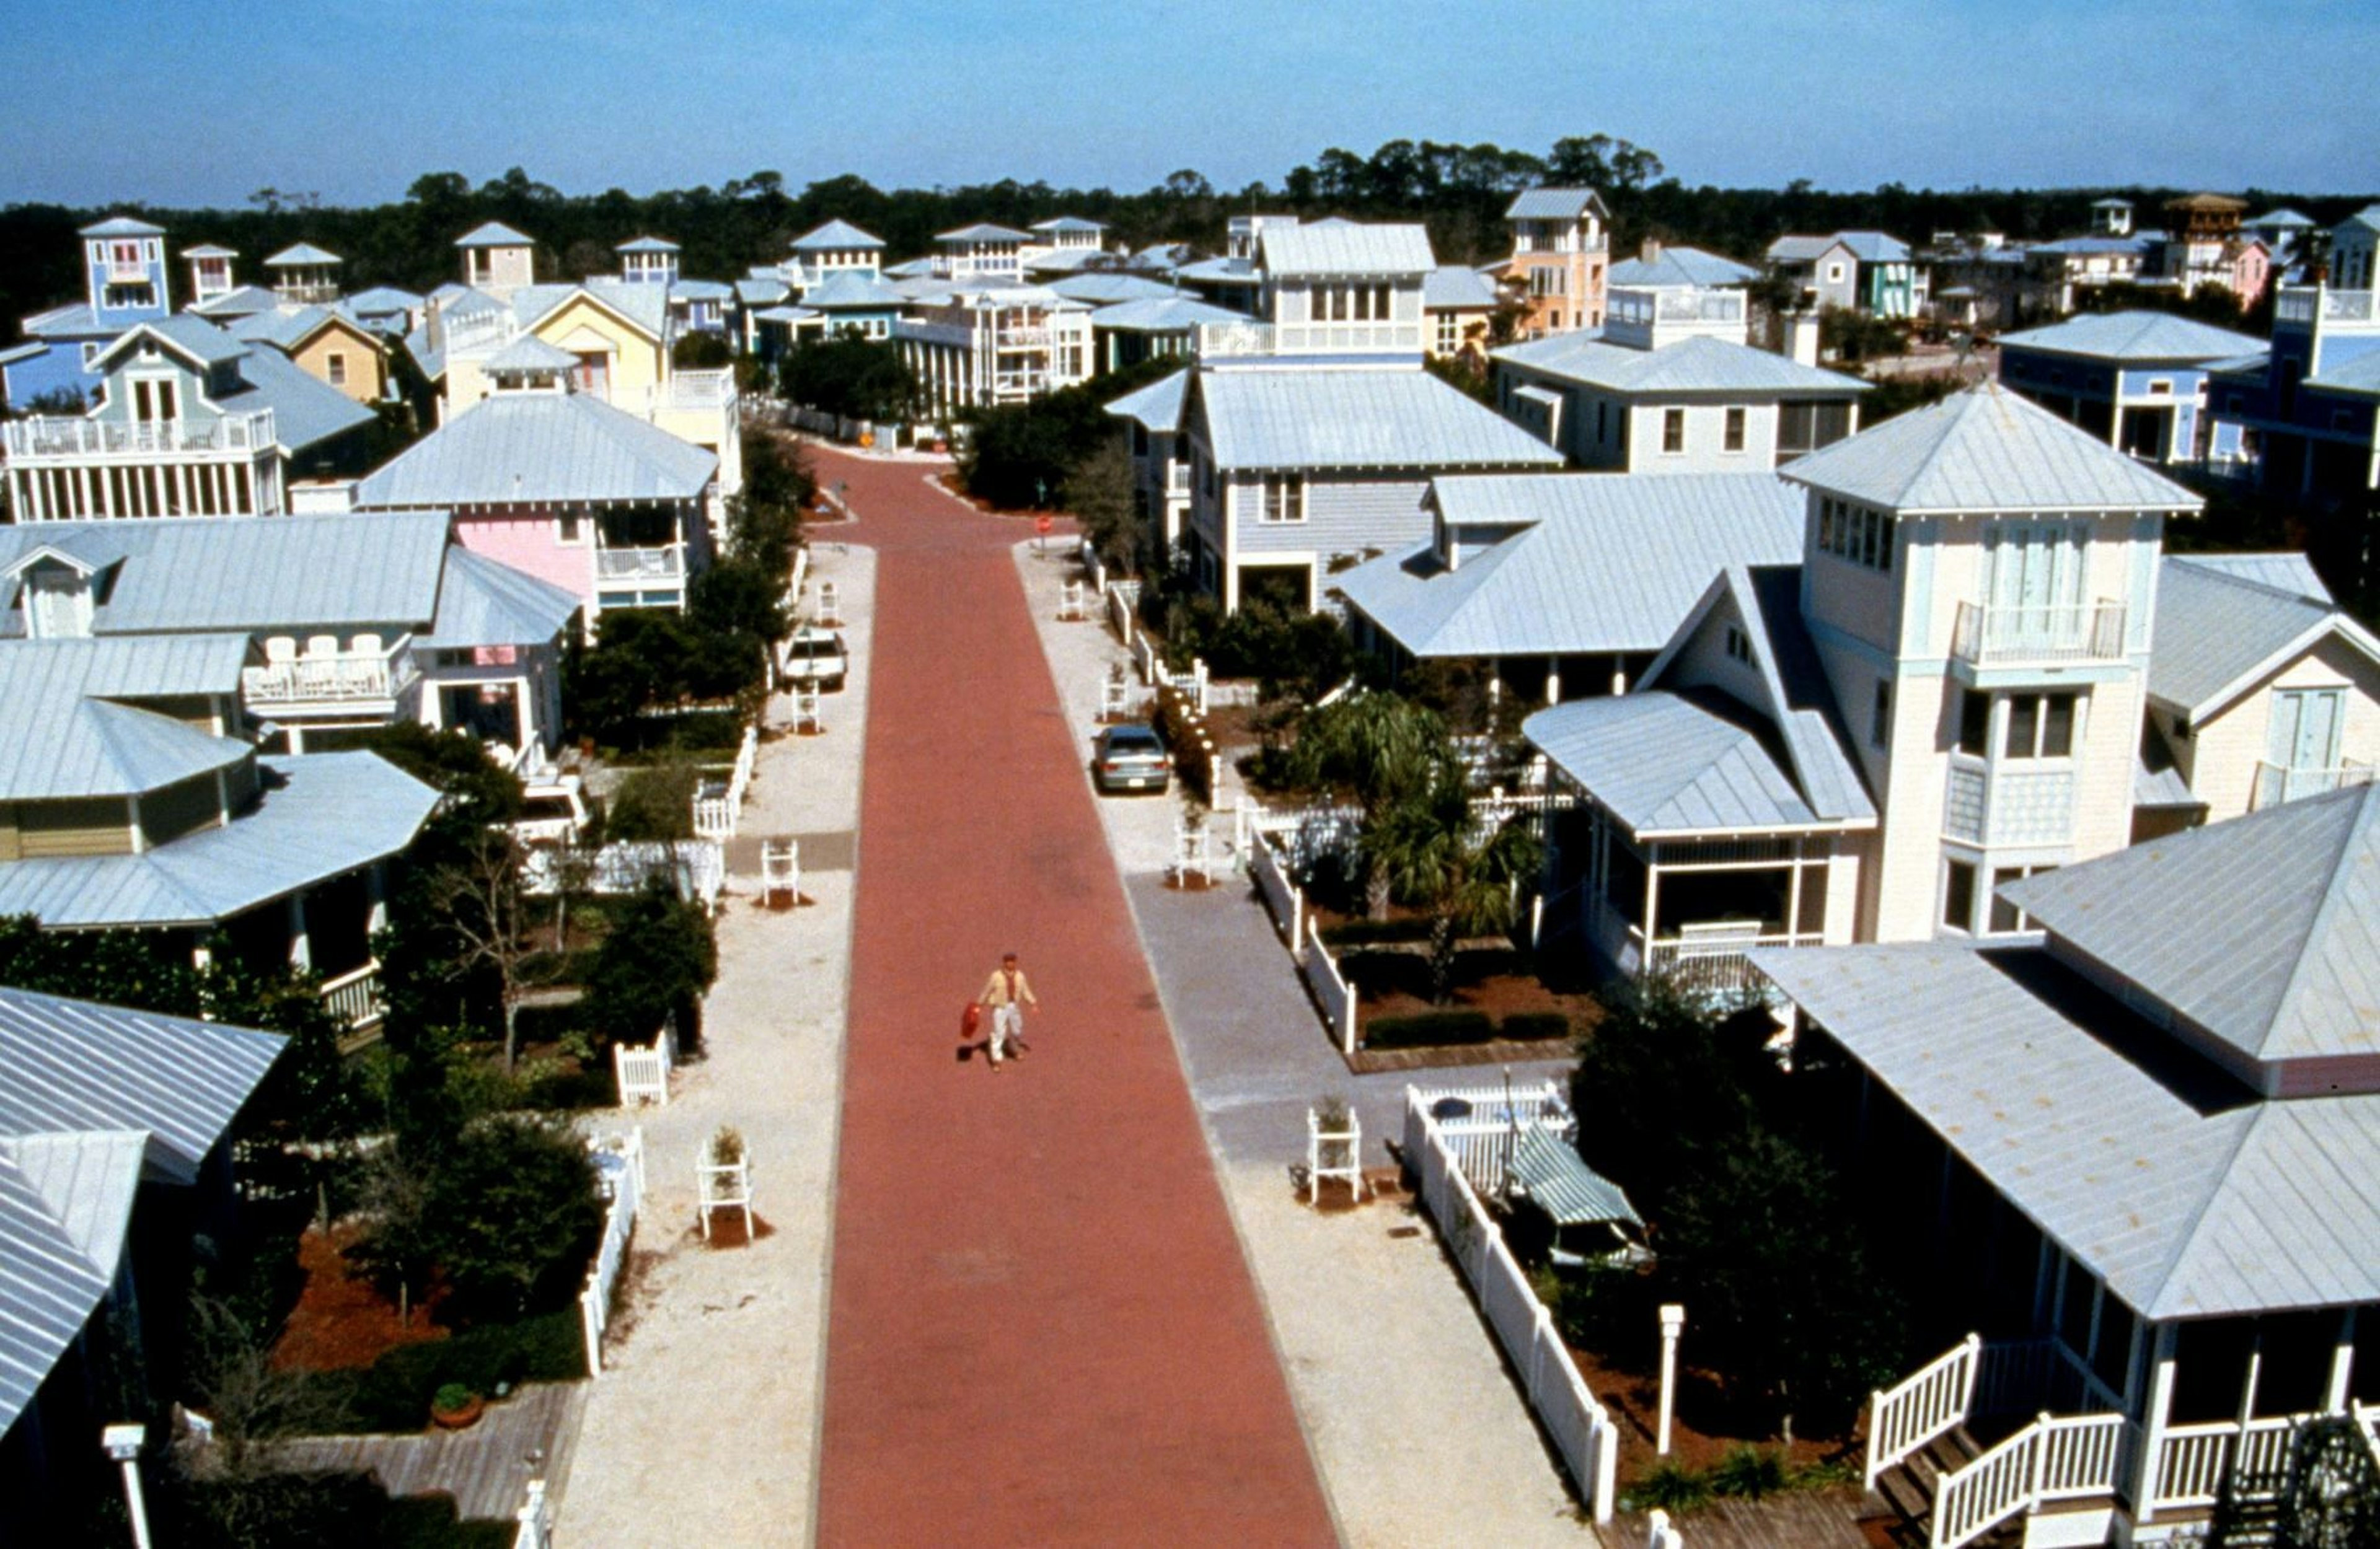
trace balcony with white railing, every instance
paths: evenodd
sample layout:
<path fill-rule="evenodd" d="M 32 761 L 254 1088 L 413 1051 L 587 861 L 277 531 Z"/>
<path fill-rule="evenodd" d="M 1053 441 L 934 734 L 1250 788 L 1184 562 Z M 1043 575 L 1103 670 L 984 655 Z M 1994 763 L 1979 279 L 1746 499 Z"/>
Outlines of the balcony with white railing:
<path fill-rule="evenodd" d="M 275 444 L 276 429 L 272 409 L 203 418 L 133 421 L 45 416 L 7 422 L 3 428 L 8 462 L 27 466 L 164 460 L 246 462 Z"/>
<path fill-rule="evenodd" d="M 686 551 L 683 544 L 650 547 L 625 547 L 599 549 L 596 555 L 598 579 L 605 584 L 652 581 L 678 581 L 686 574 Z"/>
<path fill-rule="evenodd" d="M 358 968 L 324 980 L 319 988 L 322 999 L 341 1026 L 350 1032 L 361 1032 L 379 1023 L 384 1013 L 377 959 Z"/>
<path fill-rule="evenodd" d="M 2103 599 L 2092 604 L 2036 606 L 1998 606 L 1960 603 L 1950 649 L 1952 660 L 1977 669 L 2119 661 L 2125 656 L 2126 608 L 2122 602 Z"/>
<path fill-rule="evenodd" d="M 419 674 L 409 634 L 386 647 L 309 653 L 243 669 L 242 696 L 251 709 L 284 717 L 309 712 L 353 713 L 387 712 L 419 682 Z"/>
<path fill-rule="evenodd" d="M 1274 330 L 1270 324 L 1252 321 L 1196 324 L 1194 334 L 1194 347 L 1197 356 L 1206 359 L 1268 357 L 1275 353 Z"/>
<path fill-rule="evenodd" d="M 1756 923 L 1714 922 L 1682 926 L 1677 936 L 1646 940 L 1641 929 L 1631 926 L 1628 937 L 1644 976 L 1664 978 L 1691 994 L 1721 996 L 1765 990 L 1767 980 L 1749 962 L 1749 954 L 1756 949 L 1815 947 L 1824 944 L 1822 932 L 1764 932 Z"/>
<path fill-rule="evenodd" d="M 2346 759 L 2328 767 L 2285 767 L 2265 759 L 2257 763 L 2249 810 L 2257 811 L 2306 797 L 2372 783 L 2374 775 L 2373 765 Z"/>

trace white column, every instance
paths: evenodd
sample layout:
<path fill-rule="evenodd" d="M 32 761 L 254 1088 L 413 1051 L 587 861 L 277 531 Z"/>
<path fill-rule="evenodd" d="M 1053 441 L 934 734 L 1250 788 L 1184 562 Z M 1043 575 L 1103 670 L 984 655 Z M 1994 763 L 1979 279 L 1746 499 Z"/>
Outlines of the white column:
<path fill-rule="evenodd" d="M 2357 1313 L 2355 1308 L 2350 1307 L 2342 1311 L 2338 1339 L 2334 1350 L 2329 1381 L 2325 1391 L 2325 1412 L 2335 1415 L 2349 1412 Z"/>
<path fill-rule="evenodd" d="M 2143 1439 L 2131 1494 L 2136 1505 L 2135 1522 L 2143 1525 L 2153 1520 L 2155 1508 L 2154 1490 L 2161 1469 L 2161 1456 L 2168 1426 L 2175 1377 L 2175 1352 L 2178 1343 L 2178 1325 L 2170 1322 L 2155 1325 L 2152 1359 L 2150 1392 L 2145 1412 Z"/>
<path fill-rule="evenodd" d="M 312 959 L 303 894 L 293 894 L 286 901 L 285 907 L 288 931 L 290 936 L 289 959 L 292 967 L 301 971 L 310 968 Z"/>

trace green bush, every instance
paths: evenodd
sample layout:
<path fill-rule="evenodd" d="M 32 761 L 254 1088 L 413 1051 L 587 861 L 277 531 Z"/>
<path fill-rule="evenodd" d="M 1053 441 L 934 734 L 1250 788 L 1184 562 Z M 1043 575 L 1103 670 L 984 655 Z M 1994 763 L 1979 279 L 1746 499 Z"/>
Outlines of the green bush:
<path fill-rule="evenodd" d="M 1706 1473 L 1669 1459 L 1657 1462 L 1643 1474 L 1628 1493 L 1628 1505 L 1638 1509 L 1661 1508 L 1674 1513 L 1691 1510 L 1707 1503 L 1712 1494 L 1711 1481 Z"/>
<path fill-rule="evenodd" d="M 450 1382 L 441 1386 L 432 1396 L 431 1404 L 433 1410 L 451 1414 L 469 1403 L 474 1396 L 469 1388 L 462 1384 Z"/>
<path fill-rule="evenodd" d="M 1383 1049 L 1486 1043 L 1495 1037 L 1495 1022 L 1488 1013 L 1473 1010 L 1444 1010 L 1374 1020 L 1364 1028 L 1364 1044 L 1367 1048 Z"/>
<path fill-rule="evenodd" d="M 451 1293 L 446 1312 L 458 1322 L 510 1318 L 570 1304 L 602 1228 L 603 1209 L 598 1195 L 595 1168 L 581 1140 L 559 1125 L 508 1117 L 481 1121 L 464 1131 L 436 1160 L 422 1223 L 430 1255 L 443 1272 Z"/>
<path fill-rule="evenodd" d="M 452 1386 L 490 1397 L 530 1382 L 573 1381 L 587 1375 L 583 1325 L 576 1305 L 514 1323 L 481 1325 L 452 1336 L 397 1347 L 361 1371 L 322 1374 L 314 1380 L 343 1402 L 351 1424 L 367 1433 L 406 1433 L 427 1425 L 431 1406 L 441 1390 Z"/>
<path fill-rule="evenodd" d="M 1743 1444 L 1731 1447 L 1709 1473 L 1710 1488 L 1718 1495 L 1755 1500 L 1788 1490 L 1794 1482 L 1782 1450 L 1762 1449 Z"/>
<path fill-rule="evenodd" d="M 1503 1019 L 1500 1035 L 1505 1039 L 1515 1041 L 1552 1041 L 1568 1039 L 1572 1032 L 1571 1021 L 1566 1013 L 1557 1011 L 1512 1013 Z"/>
<path fill-rule="evenodd" d="M 521 1083 L 519 1096 L 520 1106 L 528 1109 L 550 1112 L 565 1112 L 612 1107 L 618 1100 L 613 1073 L 592 1062 L 580 1068 L 559 1067 L 532 1074 Z"/>
<path fill-rule="evenodd" d="M 608 805 L 607 829 L 613 841 L 662 841 L 692 838 L 692 799 L 702 776 L 693 763 L 674 760 L 629 772 Z"/>
<path fill-rule="evenodd" d="M 1431 923 L 1426 916 L 1376 920 L 1358 918 L 1348 919 L 1321 930 L 1321 940 L 1333 947 L 1360 947 L 1420 941 L 1430 938 Z"/>

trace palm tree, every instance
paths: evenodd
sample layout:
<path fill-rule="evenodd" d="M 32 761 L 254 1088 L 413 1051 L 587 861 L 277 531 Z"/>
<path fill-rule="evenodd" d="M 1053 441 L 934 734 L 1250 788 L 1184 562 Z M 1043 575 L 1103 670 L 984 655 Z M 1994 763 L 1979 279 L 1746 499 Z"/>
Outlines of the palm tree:
<path fill-rule="evenodd" d="M 1370 836 L 1392 809 L 1443 787 L 1460 794 L 1464 782 L 1443 721 L 1434 711 L 1392 693 L 1365 691 L 1314 710 L 1305 718 L 1290 755 L 1291 775 L 1300 785 L 1335 787 L 1350 796 L 1362 809 L 1367 853 Z M 1371 863 L 1366 873 L 1366 910 L 1372 919 L 1386 918 L 1391 889 L 1382 867 Z"/>
<path fill-rule="evenodd" d="M 1428 909 L 1432 1004 L 1444 1006 L 1450 998 L 1457 942 L 1463 937 L 1511 928 L 1518 914 L 1518 884 L 1536 876 L 1542 858 L 1540 843 L 1523 817 L 1515 817 L 1490 829 L 1475 822 L 1463 782 L 1452 780 L 1398 805 L 1366 826 L 1364 841 L 1370 877 L 1386 882 L 1396 894 Z"/>

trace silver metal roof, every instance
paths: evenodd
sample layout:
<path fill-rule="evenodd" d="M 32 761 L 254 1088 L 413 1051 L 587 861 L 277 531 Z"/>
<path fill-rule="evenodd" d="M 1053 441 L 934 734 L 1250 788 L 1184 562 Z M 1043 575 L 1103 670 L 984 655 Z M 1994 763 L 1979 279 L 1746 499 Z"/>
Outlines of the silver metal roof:
<path fill-rule="evenodd" d="M 2257 1061 L 2380 1056 L 2380 787 L 2366 786 L 2300 800 L 2010 884 L 2001 890 L 2063 943 L 2112 969 L 2240 1053 Z"/>
<path fill-rule="evenodd" d="M 1528 1198 L 1559 1226 L 1624 1222 L 1641 1228 L 1644 1223 L 1621 1188 L 1589 1168 L 1573 1148 L 1543 1127 L 1535 1124 L 1518 1127 L 1511 1162 L 1512 1174 Z"/>
<path fill-rule="evenodd" d="M 2002 335 L 2003 349 L 2032 350 L 2119 362 L 2199 363 L 2231 358 L 2265 348 L 2265 342 L 2249 335 L 2163 312 L 2082 313 L 2059 323 Z"/>
<path fill-rule="evenodd" d="M 1646 692 L 1569 702 L 1534 713 L 1523 723 L 1524 733 L 1562 773 L 1583 788 L 1638 838 L 1804 829 L 1823 823 L 1754 732 L 1707 708 L 1722 701 L 1695 690 L 1694 697 L 1667 692 Z M 1742 707 L 1729 705 L 1731 715 L 1749 720 Z"/>
<path fill-rule="evenodd" d="M 118 357 L 137 347 L 142 337 L 152 337 L 203 369 L 245 359 L 250 353 L 246 345 L 224 329 L 200 316 L 186 312 L 148 320 L 131 327 L 101 352 L 93 365 L 103 369 Z"/>
<path fill-rule="evenodd" d="M 118 1267 L 115 1256 L 101 1260 L 78 1240 L 59 1209 L 18 1163 L 17 1142 L 0 1141 L 0 1429 L 13 1424 L 106 1294 Z M 133 1156 L 133 1178 L 138 1180 L 138 1151 Z"/>
<path fill-rule="evenodd" d="M 2336 1306 L 2380 1301 L 2380 1192 L 2371 1188 L 2369 1158 L 2380 1154 L 2380 1095 L 2256 1103 L 2240 1087 L 2174 1056 L 2171 1047 L 2038 949 L 1925 944 L 1755 950 L 1754 963 L 2013 1204 L 2098 1275 L 2130 1305 L 2153 1321 Z"/>
<path fill-rule="evenodd" d="M 1447 523 L 1459 526 L 1523 528 L 1451 571 L 1427 548 L 1377 558 L 1332 578 L 1332 586 L 1406 650 L 1420 658 L 1560 655 L 1657 651 L 1666 645 L 1722 568 L 1731 563 L 1791 564 L 1802 555 L 1804 497 L 1767 474 L 1682 475 L 1652 479 L 1589 473 L 1441 477 L 1433 482 L 1433 499 Z"/>
<path fill-rule="evenodd" d="M 1744 396 L 1819 393 L 1840 397 L 1868 391 L 1867 382 L 1798 362 L 1789 357 L 1708 336 L 1688 337 L 1650 351 L 1628 347 L 1573 333 L 1558 334 L 1494 351 L 1493 359 L 1524 367 L 1563 381 L 1601 387 L 1613 392 L 1644 395 L 1689 393 L 1726 393 Z"/>
<path fill-rule="evenodd" d="M 798 304 L 814 309 L 898 309 L 908 298 L 899 288 L 871 273 L 856 271 L 832 272 L 816 284 L 804 289 Z"/>
<path fill-rule="evenodd" d="M 886 247 L 883 240 L 840 218 L 832 220 L 795 238 L 789 244 L 792 251 L 877 249 Z"/>
<path fill-rule="evenodd" d="M 267 257 L 262 261 L 263 266 L 270 268 L 334 265 L 344 263 L 340 257 L 311 244 L 300 242 Z"/>
<path fill-rule="evenodd" d="M 491 221 L 456 239 L 454 245 L 460 248 L 534 246 L 531 238 L 499 222 Z"/>
<path fill-rule="evenodd" d="M 87 237 L 138 236 L 164 236 L 164 228 L 132 217 L 115 216 L 79 229 L 79 235 Z"/>
<path fill-rule="evenodd" d="M 468 408 L 357 485 L 358 509 L 420 508 L 622 501 L 689 501 L 698 498 L 715 473 L 717 455 L 590 396 L 576 393 L 497 393 Z"/>
<path fill-rule="evenodd" d="M 534 334 L 524 333 L 483 361 L 483 369 L 492 372 L 504 371 L 554 372 L 575 370 L 580 364 L 578 357 Z"/>
<path fill-rule="evenodd" d="M 1425 275 L 1423 283 L 1423 307 L 1427 310 L 1491 309 L 1500 302 L 1496 285 L 1475 270 L 1461 265 L 1439 265 Z"/>
<path fill-rule="evenodd" d="M 47 543 L 98 541 L 109 546 L 108 563 L 117 566 L 105 599 L 92 612 L 92 629 L 100 636 L 240 631 L 248 634 L 428 624 L 437 609 L 442 568 L 447 555 L 449 521 L 443 512 L 396 513 L 76 523 L 0 527 L 0 574 Z"/>
<path fill-rule="evenodd" d="M 1260 268 L 1272 278 L 1350 276 L 1422 276 L 1437 266 L 1425 226 L 1414 224 L 1343 224 L 1268 226 L 1258 233 Z"/>
<path fill-rule="evenodd" d="M 1651 259 L 1642 256 L 1613 264 L 1607 281 L 1613 287 L 1660 288 L 1670 287 L 1718 288 L 1745 285 L 1757 277 L 1757 272 L 1748 266 L 1692 246 L 1663 246 Z"/>
<path fill-rule="evenodd" d="M 1195 383 L 1216 462 L 1227 470 L 1366 468 L 1427 470 L 1509 466 L 1560 467 L 1561 454 L 1451 385 L 1417 369 L 1389 368 L 1373 369 L 1281 369 L 1200 370 Z"/>
<path fill-rule="evenodd" d="M 988 243 L 1024 243 L 1032 240 L 1030 234 L 993 223 L 978 223 L 936 235 L 935 241 L 946 244 Z"/>
<path fill-rule="evenodd" d="M 1033 224 L 1032 229 L 1038 232 L 1078 234 L 1105 232 L 1108 228 L 1104 223 L 1069 215 L 1062 215 Z"/>
<path fill-rule="evenodd" d="M 1094 327 L 1138 333 L 1163 333 L 1184 332 L 1199 325 L 1246 322 L 1245 315 L 1186 296 L 1170 296 L 1162 297 L 1124 301 L 1099 308 L 1091 315 Z"/>
<path fill-rule="evenodd" d="M 2301 556 L 2241 556 L 2242 564 L 2197 563 L 2197 557 L 2168 556 L 2160 566 L 2147 688 L 2153 699 L 2198 720 L 2209 717 L 2332 634 L 2380 662 L 2380 643 L 2344 612 L 2304 593 Z M 2261 574 L 2283 582 L 2277 587 L 2255 577 Z"/>
<path fill-rule="evenodd" d="M 140 854 L 24 860 L 0 865 L 0 914 L 31 914 L 53 928 L 104 926 L 202 927 L 403 852 L 437 802 L 437 793 L 370 752 L 344 752 L 257 760 L 265 789 L 259 802 L 226 826 L 201 830 Z"/>
<path fill-rule="evenodd" d="M 2240 578 L 2326 604 L 2336 600 L 2304 552 L 2293 551 L 2259 552 L 2167 554 L 2164 561 L 2168 564 L 2181 564 Z"/>
<path fill-rule="evenodd" d="M 682 250 L 678 243 L 650 236 L 642 236 L 616 245 L 613 251 L 624 254 L 674 253 Z"/>
<path fill-rule="evenodd" d="M 428 631 L 417 636 L 416 646 L 427 649 L 457 649 L 489 646 L 540 646 L 552 643 L 578 610 L 582 599 L 568 590 L 456 544 L 446 547 L 434 622 Z"/>
<path fill-rule="evenodd" d="M 530 329 L 582 295 L 587 296 L 658 340 L 667 333 L 667 287 L 649 283 L 634 283 L 610 277 L 596 277 L 578 284 L 535 284 L 522 287 L 512 295 L 512 309 L 521 328 Z"/>
<path fill-rule="evenodd" d="M 1135 300 L 1162 298 L 1184 294 L 1176 288 L 1138 275 L 1109 272 L 1077 274 L 1049 281 L 1049 288 L 1068 298 L 1094 305 L 1105 305 Z"/>
<path fill-rule="evenodd" d="M 1815 259 L 1839 244 L 1861 262 L 1910 262 L 1912 254 L 1905 243 L 1883 232 L 1847 230 L 1823 236 L 1788 235 L 1773 240 L 1767 252 L 1771 261 L 1803 262 Z"/>
<path fill-rule="evenodd" d="M 248 744 L 211 734 L 164 715 L 114 702 L 117 698 L 151 699 L 203 695 L 235 696 L 249 644 L 245 635 L 6 642 L 0 645 L 0 800 L 58 800 L 128 796 L 236 765 L 251 756 Z"/>
<path fill-rule="evenodd" d="M 1592 188 L 1536 188 L 1523 191 L 1514 198 L 1505 212 L 1506 220 L 1575 220 L 1591 212 L 1608 221 L 1609 215 L 1599 193 Z"/>
<path fill-rule="evenodd" d="M 1909 412 L 1803 456 L 1779 471 L 1784 478 L 1903 513 L 1964 513 L 2143 510 L 2196 512 L 2203 501 L 2112 446 L 1994 382 L 1986 381 L 1928 407 Z"/>
<path fill-rule="evenodd" d="M 1104 405 L 1107 414 L 1137 421 L 1150 430 L 1167 434 L 1180 430 L 1181 412 L 1191 373 L 1186 369 L 1172 374 L 1152 384 L 1122 396 Z"/>

